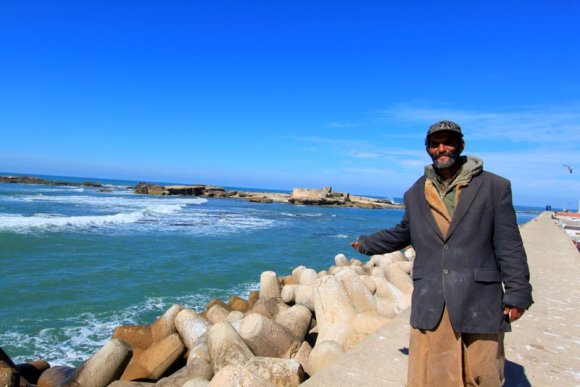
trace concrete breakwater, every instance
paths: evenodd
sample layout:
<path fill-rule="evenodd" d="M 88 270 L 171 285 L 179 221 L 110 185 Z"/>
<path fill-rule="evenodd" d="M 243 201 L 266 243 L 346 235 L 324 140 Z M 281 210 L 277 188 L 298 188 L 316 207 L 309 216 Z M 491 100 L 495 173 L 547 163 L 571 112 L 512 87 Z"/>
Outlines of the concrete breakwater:
<path fill-rule="evenodd" d="M 294 188 L 291 194 L 268 192 L 261 192 L 230 190 L 226 190 L 222 187 L 217 186 L 197 185 L 171 185 L 163 186 L 154 184 L 140 183 L 135 188 L 135 192 L 140 194 L 161 195 L 180 195 L 210 197 L 243 199 L 255 202 L 269 203 L 276 202 L 283 202 L 300 205 L 338 206 L 345 207 L 352 207 L 376 209 L 399 208 L 403 208 L 402 204 L 397 204 L 390 200 L 374 198 L 333 191 L 331 187 L 325 187 L 321 189 L 301 188 Z"/>
<path fill-rule="evenodd" d="M 252 292 L 247 300 L 234 295 L 227 303 L 216 299 L 210 302 L 202 312 L 196 312 L 182 305 L 174 305 L 150 325 L 119 326 L 112 333 L 112 339 L 77 368 L 57 365 L 50 366 L 44 359 L 16 365 L 0 348 L 0 386 L 36 385 L 45 387 L 54 386 L 260 386 L 297 386 L 326 367 L 400 313 L 409 308 L 412 289 L 411 270 L 415 252 L 410 248 L 403 252 L 372 256 L 367 263 L 338 254 L 329 268 L 319 272 L 303 266 L 296 267 L 291 274 L 280 276 L 270 270 L 261 274 L 259 291 Z"/>

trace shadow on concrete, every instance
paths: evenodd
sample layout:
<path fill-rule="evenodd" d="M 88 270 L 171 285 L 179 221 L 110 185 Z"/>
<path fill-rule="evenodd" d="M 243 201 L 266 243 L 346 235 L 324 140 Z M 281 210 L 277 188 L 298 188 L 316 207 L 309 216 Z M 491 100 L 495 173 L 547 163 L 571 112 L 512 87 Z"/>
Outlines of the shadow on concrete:
<path fill-rule="evenodd" d="M 525 370 L 524 367 L 516 363 L 510 361 L 506 359 L 505 368 L 505 380 L 504 387 L 531 387 L 531 385 L 525 374 Z"/>

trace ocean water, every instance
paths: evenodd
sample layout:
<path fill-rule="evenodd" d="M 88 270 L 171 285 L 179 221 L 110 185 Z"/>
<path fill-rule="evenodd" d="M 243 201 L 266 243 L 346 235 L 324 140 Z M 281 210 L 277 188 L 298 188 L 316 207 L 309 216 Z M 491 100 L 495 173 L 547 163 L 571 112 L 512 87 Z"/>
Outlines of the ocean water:
<path fill-rule="evenodd" d="M 199 311 L 214 297 L 226 301 L 233 295 L 247 297 L 250 291 L 258 289 L 260 273 L 268 269 L 285 276 L 299 264 L 319 270 L 332 266 L 335 254 L 344 253 L 350 258 L 367 259 L 350 249 L 349 243 L 357 237 L 396 224 L 402 216 L 402 210 L 378 210 L 300 206 L 278 203 L 265 204 L 233 199 L 182 197 L 159 197 L 134 194 L 131 188 L 136 182 L 93 179 L 62 178 L 63 181 L 92 181 L 106 184 L 107 192 L 92 187 L 0 184 L 0 346 L 18 363 L 43 358 L 53 365 L 79 365 L 109 340 L 115 327 L 128 324 L 150 324 L 173 304 L 178 303 Z M 535 217 L 542 209 L 526 208 L 518 212 L 518 222 L 523 223 Z"/>

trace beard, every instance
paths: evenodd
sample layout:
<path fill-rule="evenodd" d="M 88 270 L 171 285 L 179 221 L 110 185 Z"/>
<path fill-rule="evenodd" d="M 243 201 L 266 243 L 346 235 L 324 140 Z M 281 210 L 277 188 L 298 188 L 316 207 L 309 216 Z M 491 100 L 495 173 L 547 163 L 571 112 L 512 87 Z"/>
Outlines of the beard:
<path fill-rule="evenodd" d="M 458 151 L 454 151 L 456 152 L 444 152 L 439 154 L 433 155 L 431 155 L 433 162 L 433 164 L 434 168 L 439 169 L 444 169 L 452 167 L 457 164 L 458 161 L 460 156 L 460 152 Z M 448 158 L 447 160 L 443 161 L 439 161 L 438 158 L 442 156 L 447 156 Z"/>

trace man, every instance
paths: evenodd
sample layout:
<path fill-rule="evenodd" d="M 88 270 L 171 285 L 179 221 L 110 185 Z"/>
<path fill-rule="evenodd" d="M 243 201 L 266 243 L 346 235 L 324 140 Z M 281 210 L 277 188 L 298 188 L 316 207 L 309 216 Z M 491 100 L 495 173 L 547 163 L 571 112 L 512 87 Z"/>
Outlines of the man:
<path fill-rule="evenodd" d="M 408 386 L 501 386 L 503 382 L 503 333 L 511 330 L 510 323 L 521 317 L 526 309 L 533 303 L 527 261 L 513 207 L 510 181 L 483 170 L 483 162 L 475 157 L 460 155 L 464 149 L 463 134 L 459 125 L 450 121 L 440 121 L 429 127 L 425 141 L 426 149 L 434 163 L 425 167 L 424 175 L 404 194 L 405 212 L 400 223 L 393 228 L 383 230 L 369 236 L 361 236 L 352 245 L 357 251 L 369 255 L 386 253 L 399 250 L 411 244 L 416 252 L 412 273 L 414 288 L 412 296 Z"/>

